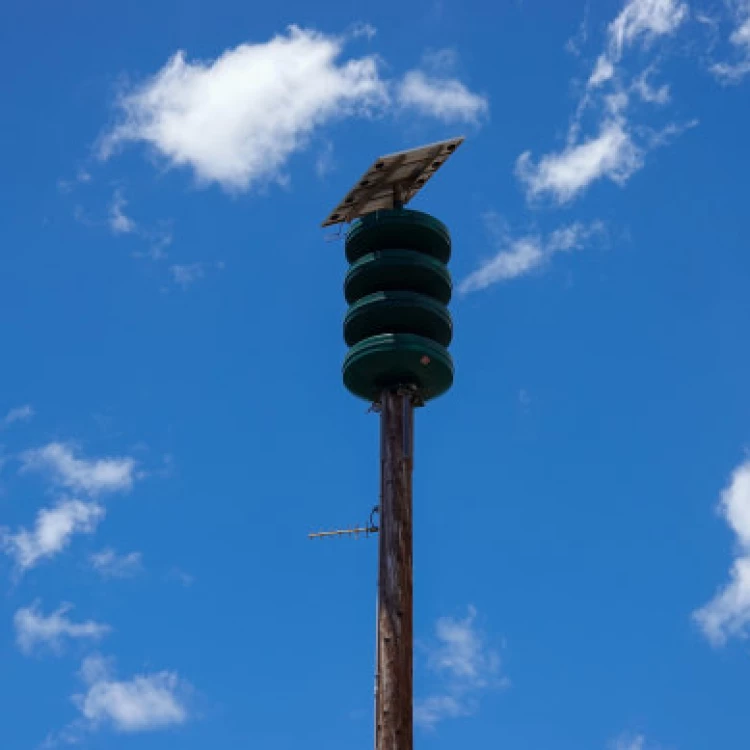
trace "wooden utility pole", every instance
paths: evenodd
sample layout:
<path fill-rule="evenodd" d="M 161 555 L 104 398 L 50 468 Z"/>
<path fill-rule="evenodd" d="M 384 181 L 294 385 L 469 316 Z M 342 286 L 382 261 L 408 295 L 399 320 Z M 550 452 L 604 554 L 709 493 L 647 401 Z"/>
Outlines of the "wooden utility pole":
<path fill-rule="evenodd" d="M 375 714 L 376 720 L 375 750 L 413 750 L 413 613 L 412 526 L 413 415 L 414 409 L 411 393 L 384 391 L 381 403 L 381 493 L 379 521 L 379 564 L 376 696 Z"/>
<path fill-rule="evenodd" d="M 344 281 L 344 296 L 349 306 L 343 325 L 344 340 L 349 348 L 342 367 L 343 384 L 352 394 L 370 403 L 381 418 L 381 498 L 366 527 L 309 534 L 314 538 L 379 533 L 375 707 L 375 750 L 413 750 L 413 550 L 412 493 L 414 408 L 446 393 L 453 384 L 454 370 L 449 349 L 454 327 L 447 306 L 453 290 L 447 265 L 452 254 L 449 229 L 434 216 L 404 208 L 464 141 L 462 136 L 377 158 L 323 222 L 324 227 L 353 223 L 345 235 L 345 255 L 350 267 Z M 377 527 L 373 520 L 375 510 L 380 511 Z"/>

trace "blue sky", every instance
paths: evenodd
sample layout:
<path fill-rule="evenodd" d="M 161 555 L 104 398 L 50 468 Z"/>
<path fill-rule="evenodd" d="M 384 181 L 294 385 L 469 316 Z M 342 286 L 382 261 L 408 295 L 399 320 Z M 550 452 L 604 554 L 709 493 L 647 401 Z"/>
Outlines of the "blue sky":
<path fill-rule="evenodd" d="M 309 542 L 307 531 L 364 523 L 377 499 L 377 419 L 341 385 L 344 256 L 341 238 L 319 224 L 374 157 L 463 133 L 467 141 L 412 205 L 442 218 L 453 232 L 455 387 L 417 415 L 415 486 L 416 741 L 419 748 L 483 747 L 516 750 L 747 750 L 750 679 L 750 349 L 750 267 L 747 211 L 750 116 L 750 3 L 746 0 L 585 2 L 415 0 L 412 4 L 181 2 L 5 4 L 0 16 L 0 52 L 4 65 L 0 304 L 4 319 L 0 435 L 0 746 L 5 750 L 66 746 L 150 749 L 367 747 L 371 744 L 376 545 L 373 539 Z"/>

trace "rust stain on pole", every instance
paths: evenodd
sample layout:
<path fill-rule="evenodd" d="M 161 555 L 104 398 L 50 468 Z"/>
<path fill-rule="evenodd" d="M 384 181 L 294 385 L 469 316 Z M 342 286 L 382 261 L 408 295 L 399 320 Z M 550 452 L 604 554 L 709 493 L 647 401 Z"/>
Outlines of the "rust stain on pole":
<path fill-rule="evenodd" d="M 381 406 L 381 482 L 378 596 L 376 704 L 376 750 L 413 750 L 413 615 L 412 526 L 413 416 L 414 409 L 411 395 L 384 391 Z"/>

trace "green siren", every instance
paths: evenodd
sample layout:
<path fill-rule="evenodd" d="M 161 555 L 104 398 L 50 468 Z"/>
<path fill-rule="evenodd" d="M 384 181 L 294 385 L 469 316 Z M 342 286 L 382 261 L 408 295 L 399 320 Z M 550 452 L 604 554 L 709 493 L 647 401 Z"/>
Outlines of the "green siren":
<path fill-rule="evenodd" d="M 406 387 L 415 392 L 422 403 L 445 393 L 453 384 L 453 362 L 447 348 L 452 338 L 452 320 L 447 307 L 452 291 L 451 277 L 447 267 L 451 254 L 451 239 L 447 226 L 431 215 L 404 207 L 462 142 L 463 137 L 378 158 L 322 225 L 324 226 L 353 222 L 346 235 L 345 252 L 350 266 L 344 282 L 344 295 L 349 306 L 344 323 L 344 340 L 350 348 L 343 365 L 343 384 L 354 395 L 373 402 L 385 391 Z"/>

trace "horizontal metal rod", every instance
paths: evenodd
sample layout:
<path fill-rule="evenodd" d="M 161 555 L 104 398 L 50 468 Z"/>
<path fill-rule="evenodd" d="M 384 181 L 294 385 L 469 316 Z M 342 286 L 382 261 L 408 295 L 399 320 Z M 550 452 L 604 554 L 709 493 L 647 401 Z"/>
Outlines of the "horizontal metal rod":
<path fill-rule="evenodd" d="M 308 533 L 308 539 L 328 537 L 363 534 L 367 535 L 379 532 L 378 531 L 378 527 L 372 526 L 373 527 L 338 530 L 321 532 Z"/>

